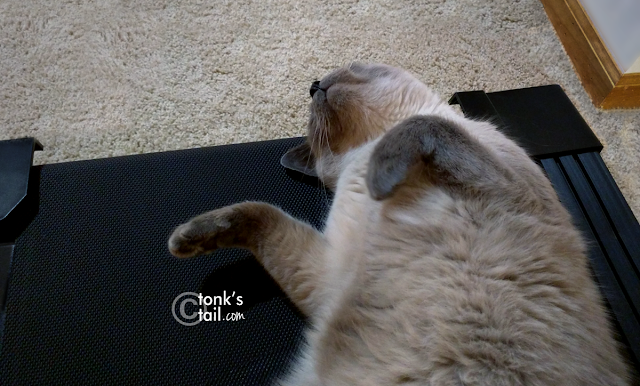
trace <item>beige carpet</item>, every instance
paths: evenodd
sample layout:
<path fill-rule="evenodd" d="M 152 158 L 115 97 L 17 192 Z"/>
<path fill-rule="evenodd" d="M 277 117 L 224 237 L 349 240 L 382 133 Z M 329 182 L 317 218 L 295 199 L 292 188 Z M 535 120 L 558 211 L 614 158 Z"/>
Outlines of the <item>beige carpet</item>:
<path fill-rule="evenodd" d="M 640 111 L 599 112 L 591 104 L 538 0 L 437 0 L 415 1 L 396 0 L 342 1 L 270 0 L 92 1 L 6 0 L 0 1 L 0 139 L 35 136 L 42 142 L 46 150 L 36 155 L 36 163 L 50 163 L 304 135 L 310 82 L 332 69 L 353 60 L 383 62 L 410 70 L 446 98 L 454 91 L 477 89 L 493 91 L 554 83 L 561 85 L 605 146 L 603 156 L 636 215 L 640 217 Z"/>

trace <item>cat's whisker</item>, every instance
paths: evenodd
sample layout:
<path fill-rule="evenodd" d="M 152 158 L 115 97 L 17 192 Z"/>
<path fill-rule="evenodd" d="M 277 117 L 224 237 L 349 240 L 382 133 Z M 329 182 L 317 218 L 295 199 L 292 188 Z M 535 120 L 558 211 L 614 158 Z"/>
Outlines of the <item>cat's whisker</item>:
<path fill-rule="evenodd" d="M 314 144 L 315 140 L 315 134 L 309 135 L 309 132 L 307 135 L 307 141 L 310 141 L 309 147 L 312 154 L 313 155 Z M 315 158 L 311 156 L 310 155 L 307 159 L 306 163 L 306 167 L 308 170 L 310 165 L 309 165 L 312 161 L 312 159 L 315 160 Z M 315 165 L 311 165 L 313 166 L 314 169 L 315 167 Z M 311 138 L 308 137 L 310 136 Z"/>
<path fill-rule="evenodd" d="M 325 139 L 328 127 L 328 123 L 324 117 L 322 117 L 322 121 L 323 125 L 321 127 L 319 139 L 319 158 L 323 157 L 322 153 L 325 147 L 324 139 Z M 322 197 L 324 200 L 325 205 L 329 206 L 330 205 L 328 196 L 326 190 L 326 188 L 319 178 L 318 182 Z M 328 147 L 328 139 L 326 145 Z"/>
<path fill-rule="evenodd" d="M 318 195 L 319 193 L 321 199 L 324 198 L 325 203 L 328 207 L 328 199 L 326 196 L 326 191 L 324 190 L 324 186 L 321 180 L 321 178 L 317 178 L 316 182 L 318 190 Z M 322 156 L 322 135 L 318 136 L 317 133 L 318 131 L 316 130 L 313 135 L 314 141 L 317 139 L 317 145 L 316 149 L 318 149 L 318 154 L 316 154 L 316 159 L 320 159 Z M 319 174 L 316 169 L 316 172 L 319 176 Z M 319 127 L 323 127 L 322 125 Z M 322 134 L 322 130 L 320 133 Z M 315 164 L 314 167 L 315 169 Z"/>

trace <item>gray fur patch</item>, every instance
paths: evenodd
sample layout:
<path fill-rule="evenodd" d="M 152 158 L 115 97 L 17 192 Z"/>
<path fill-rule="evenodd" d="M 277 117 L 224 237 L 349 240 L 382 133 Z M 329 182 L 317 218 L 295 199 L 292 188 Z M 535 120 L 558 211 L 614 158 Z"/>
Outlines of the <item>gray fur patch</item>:
<path fill-rule="evenodd" d="M 453 123 L 439 116 L 414 116 L 400 123 L 385 134 L 374 150 L 370 160 L 367 176 L 367 183 L 370 193 L 374 199 L 381 200 L 390 196 L 396 187 L 405 179 L 410 167 L 421 161 L 428 167 L 432 168 L 441 178 L 440 182 L 449 184 L 473 186 L 487 186 L 506 176 L 498 172 L 500 168 L 489 153 L 463 130 Z"/>

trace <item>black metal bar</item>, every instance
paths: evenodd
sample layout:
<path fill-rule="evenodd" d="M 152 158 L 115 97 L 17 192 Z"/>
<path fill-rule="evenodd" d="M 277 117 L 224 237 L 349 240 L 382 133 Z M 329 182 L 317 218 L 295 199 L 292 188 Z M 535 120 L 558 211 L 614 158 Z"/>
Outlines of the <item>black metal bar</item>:
<path fill-rule="evenodd" d="M 605 209 L 612 224 L 615 228 L 617 234 L 629 257 L 636 267 L 636 271 L 640 271 L 640 237 L 638 234 L 639 224 L 601 157 L 598 153 L 591 152 L 578 155 L 591 182 Z"/>
<path fill-rule="evenodd" d="M 621 282 L 621 285 L 628 295 L 631 304 L 635 310 L 640 310 L 640 286 L 638 286 L 638 277 L 624 250 L 621 245 L 616 233 L 609 223 L 608 219 L 583 171 L 573 156 L 564 156 L 559 158 L 562 165 L 571 183 L 574 187 L 578 198 L 586 210 L 586 215 L 594 231 L 594 234 L 597 238 Z"/>
<path fill-rule="evenodd" d="M 563 204 L 571 214 L 576 226 L 587 240 L 589 248 L 588 255 L 593 272 L 602 292 L 610 307 L 620 328 L 624 340 L 634 357 L 636 363 L 640 363 L 640 324 L 613 269 L 608 261 L 602 248 L 595 235 L 586 213 L 586 209 L 581 206 L 579 198 L 575 193 L 569 180 L 555 159 L 551 158 L 541 160 L 543 167 Z"/>

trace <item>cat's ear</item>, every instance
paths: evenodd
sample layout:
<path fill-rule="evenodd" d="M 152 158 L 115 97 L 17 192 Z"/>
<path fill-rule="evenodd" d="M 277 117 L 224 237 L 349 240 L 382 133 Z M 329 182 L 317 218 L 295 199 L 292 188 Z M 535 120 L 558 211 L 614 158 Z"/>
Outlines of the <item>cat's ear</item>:
<path fill-rule="evenodd" d="M 286 168 L 314 177 L 318 177 L 318 176 L 315 170 L 315 159 L 307 142 L 306 141 L 301 144 L 287 151 L 281 158 L 280 163 Z"/>
<path fill-rule="evenodd" d="M 411 127 L 407 127 L 406 122 L 402 122 L 390 130 L 383 136 L 374 149 L 369 162 L 367 173 L 366 181 L 371 197 L 377 200 L 381 200 L 390 197 L 396 186 L 403 182 L 411 166 L 419 161 L 423 152 L 419 137 L 422 130 Z"/>
<path fill-rule="evenodd" d="M 485 190 L 497 186 L 513 183 L 509 170 L 503 167 L 491 153 L 459 125 L 437 116 L 414 116 L 400 123 L 386 133 L 376 145 L 370 159 L 367 175 L 367 186 L 372 197 L 378 201 L 390 197 L 396 186 L 403 182 L 412 166 L 420 164 L 430 169 L 437 178 L 436 182 L 454 186 L 472 187 L 477 190 Z"/>

